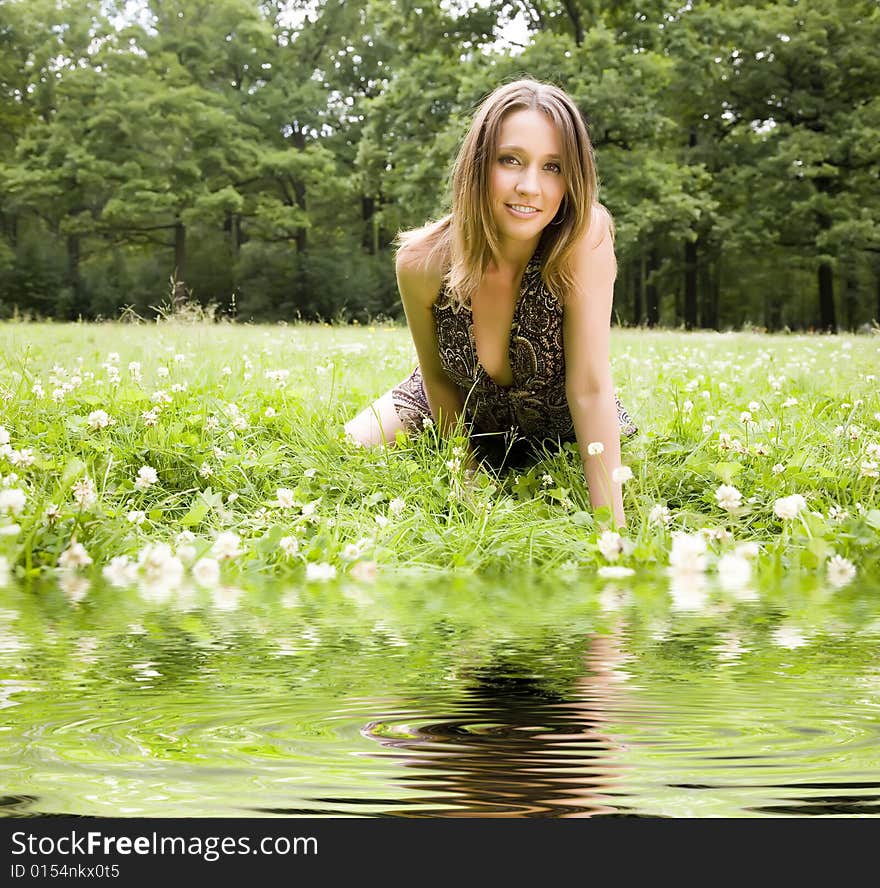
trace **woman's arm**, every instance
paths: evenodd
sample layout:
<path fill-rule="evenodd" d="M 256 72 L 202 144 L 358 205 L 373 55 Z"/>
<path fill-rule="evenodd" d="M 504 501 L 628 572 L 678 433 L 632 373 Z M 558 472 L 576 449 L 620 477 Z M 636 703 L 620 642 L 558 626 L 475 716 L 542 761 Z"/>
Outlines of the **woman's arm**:
<path fill-rule="evenodd" d="M 396 261 L 397 280 L 408 324 L 417 353 L 426 395 L 434 420 L 441 435 L 446 435 L 454 430 L 463 406 L 463 401 L 458 388 L 447 376 L 441 364 L 432 309 L 442 281 L 442 274 L 439 270 L 428 267 L 410 249 L 399 251 Z"/>
<path fill-rule="evenodd" d="M 593 210 L 590 228 L 576 248 L 573 260 L 575 287 L 564 304 L 564 343 L 566 366 L 566 393 L 593 508 L 609 506 L 619 527 L 625 524 L 621 484 L 611 480 L 611 472 L 620 465 L 620 430 L 610 367 L 610 325 L 614 283 L 617 267 L 613 246 L 611 220 L 606 210 L 597 207 Z M 587 448 L 591 442 L 601 442 L 605 450 L 599 455 L 588 455 Z"/>

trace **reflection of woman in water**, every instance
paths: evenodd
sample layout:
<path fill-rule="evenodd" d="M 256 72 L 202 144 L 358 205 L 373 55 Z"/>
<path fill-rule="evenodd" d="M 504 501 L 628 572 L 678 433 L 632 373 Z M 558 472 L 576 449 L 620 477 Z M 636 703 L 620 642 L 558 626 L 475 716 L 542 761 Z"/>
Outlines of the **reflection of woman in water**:
<path fill-rule="evenodd" d="M 393 733 L 371 724 L 363 733 L 387 747 L 405 750 L 404 763 L 412 770 L 400 778 L 411 791 L 425 790 L 426 798 L 411 799 L 421 810 L 429 803 L 431 816 L 470 817 L 579 817 L 622 812 L 626 806 L 616 800 L 623 794 L 614 787 L 621 774 L 621 764 L 614 762 L 614 751 L 620 745 L 601 729 L 620 700 L 620 675 L 614 667 L 621 659 L 619 628 L 610 636 L 591 635 L 586 653 L 584 675 L 575 681 L 574 694 L 563 696 L 542 686 L 539 680 L 499 660 L 478 673 L 478 681 L 456 715 L 443 722 L 423 726 L 415 738 L 395 739 Z M 404 808 L 387 813 L 405 816 L 412 813 Z"/>
<path fill-rule="evenodd" d="M 413 374 L 345 425 L 349 439 L 366 446 L 393 442 L 398 431 L 420 432 L 425 424 L 433 421 L 445 435 L 464 417 L 471 444 L 481 452 L 504 452 L 515 442 L 578 441 L 593 508 L 607 505 L 619 525 L 625 523 L 621 487 L 611 476 L 620 463 L 620 436 L 637 431 L 614 393 L 609 360 L 610 321 L 616 266 L 611 215 L 598 201 L 597 176 L 588 132 L 574 101 L 558 87 L 525 79 L 499 87 L 479 106 L 455 163 L 451 213 L 439 221 L 403 234 L 396 262 L 398 284 L 419 363 Z"/>

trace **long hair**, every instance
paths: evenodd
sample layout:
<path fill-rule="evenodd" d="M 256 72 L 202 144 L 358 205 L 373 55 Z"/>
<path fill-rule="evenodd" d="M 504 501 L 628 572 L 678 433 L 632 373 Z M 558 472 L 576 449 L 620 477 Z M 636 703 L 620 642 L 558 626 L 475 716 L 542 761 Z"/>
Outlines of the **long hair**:
<path fill-rule="evenodd" d="M 459 150 L 452 172 L 452 210 L 446 217 L 417 229 L 402 232 L 397 236 L 401 249 L 418 245 L 419 252 L 426 262 L 436 258 L 444 270 L 444 284 L 449 298 L 461 305 L 468 304 L 493 256 L 499 249 L 499 234 L 490 205 L 490 177 L 496 154 L 501 126 L 507 115 L 518 110 L 535 110 L 545 114 L 555 126 L 561 142 L 561 167 L 567 188 L 557 215 L 543 230 L 539 247 L 542 257 L 542 277 L 550 290 L 562 303 L 574 285 L 570 259 L 576 244 L 589 228 L 592 211 L 598 197 L 598 183 L 592 147 L 584 120 L 571 98 L 559 87 L 529 79 L 522 79 L 497 87 L 477 108 L 469 130 Z"/>

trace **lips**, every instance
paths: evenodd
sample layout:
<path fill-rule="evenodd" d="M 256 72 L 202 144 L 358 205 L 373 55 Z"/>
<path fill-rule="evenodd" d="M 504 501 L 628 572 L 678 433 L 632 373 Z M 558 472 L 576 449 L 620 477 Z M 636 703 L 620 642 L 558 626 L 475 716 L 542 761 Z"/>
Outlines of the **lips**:
<path fill-rule="evenodd" d="M 529 205 L 521 204 L 513 204 L 507 203 L 506 206 L 515 214 L 522 217 L 527 217 L 536 215 L 541 211 L 536 208 Z"/>

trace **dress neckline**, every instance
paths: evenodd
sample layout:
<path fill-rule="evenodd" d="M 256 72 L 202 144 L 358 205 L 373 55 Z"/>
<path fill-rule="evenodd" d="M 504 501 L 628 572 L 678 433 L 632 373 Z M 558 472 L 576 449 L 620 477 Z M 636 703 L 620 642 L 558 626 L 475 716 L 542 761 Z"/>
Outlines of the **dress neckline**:
<path fill-rule="evenodd" d="M 489 373 L 482 364 L 479 357 L 474 329 L 472 303 L 468 303 L 467 307 L 470 317 L 467 328 L 473 355 L 475 371 L 474 375 L 475 381 L 482 377 L 498 389 L 507 392 L 515 388 L 517 383 L 515 366 L 512 358 L 514 341 L 519 325 L 519 312 L 527 282 L 533 271 L 532 267 L 540 257 L 541 248 L 539 244 L 528 261 L 520 280 L 516 301 L 514 307 L 511 325 L 508 335 L 507 355 L 511 373 L 511 385 L 503 385 L 495 380 Z"/>

